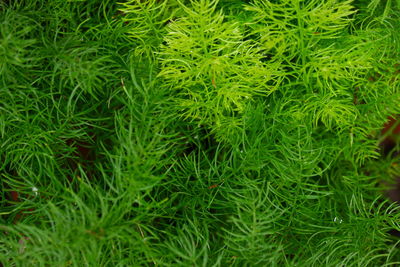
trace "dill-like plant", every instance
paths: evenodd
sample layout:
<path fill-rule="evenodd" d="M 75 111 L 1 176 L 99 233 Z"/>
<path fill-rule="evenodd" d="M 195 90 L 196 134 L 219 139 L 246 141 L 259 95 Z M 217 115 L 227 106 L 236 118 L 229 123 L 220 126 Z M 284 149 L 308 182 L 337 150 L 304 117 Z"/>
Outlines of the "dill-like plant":
<path fill-rule="evenodd" d="M 389 117 L 400 113 L 400 36 L 400 1 L 330 0 L 130 0 L 119 3 L 109 0 L 74 1 L 54 0 L 0 1 L 0 265 L 13 266 L 395 266 L 400 264 L 399 242 L 400 212 L 398 204 L 387 199 L 385 192 L 399 175 L 398 143 L 389 150 L 379 146 L 397 126 L 382 134 L 381 129 Z"/>

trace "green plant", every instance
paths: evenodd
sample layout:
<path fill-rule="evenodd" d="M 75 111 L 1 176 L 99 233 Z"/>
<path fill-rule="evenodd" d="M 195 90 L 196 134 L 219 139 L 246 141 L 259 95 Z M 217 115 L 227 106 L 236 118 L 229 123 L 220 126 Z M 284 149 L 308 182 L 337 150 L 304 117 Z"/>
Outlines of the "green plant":
<path fill-rule="evenodd" d="M 379 146 L 391 132 L 380 133 L 389 115 L 400 114 L 400 62 L 399 1 L 283 0 L 160 0 L 103 1 L 23 0 L 0 2 L 0 264 L 10 266 L 262 266 L 397 266 L 400 261 L 398 250 L 399 206 L 386 198 L 384 193 L 398 174 L 398 143 L 387 151 Z"/>

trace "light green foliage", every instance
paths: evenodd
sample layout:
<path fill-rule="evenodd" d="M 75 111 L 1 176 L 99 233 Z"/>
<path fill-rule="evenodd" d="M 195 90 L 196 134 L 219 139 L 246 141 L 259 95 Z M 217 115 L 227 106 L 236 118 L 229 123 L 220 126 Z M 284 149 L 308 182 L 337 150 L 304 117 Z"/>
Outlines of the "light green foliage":
<path fill-rule="evenodd" d="M 185 15 L 170 23 L 167 28 L 168 33 L 164 39 L 165 44 L 160 49 L 160 58 L 161 70 L 159 75 L 166 80 L 166 84 L 171 87 L 171 91 L 177 96 L 176 103 L 183 109 L 182 116 L 187 119 L 194 120 L 199 124 L 203 124 L 212 129 L 220 140 L 228 138 L 238 130 L 234 128 L 242 127 L 241 116 L 247 104 L 257 95 L 267 95 L 277 89 L 279 69 L 279 63 L 263 64 L 262 59 L 262 50 L 258 48 L 254 42 L 245 40 L 245 34 L 237 22 L 226 20 L 221 11 L 216 11 L 217 1 L 200 1 L 192 3 L 192 7 L 182 6 Z"/>
<path fill-rule="evenodd" d="M 303 111 L 304 113 L 313 114 L 315 124 L 322 122 L 328 129 L 332 129 L 335 125 L 340 125 L 340 127 L 347 127 L 351 126 L 353 122 L 357 119 L 357 109 L 353 106 L 348 104 L 349 101 L 345 99 L 341 100 L 336 99 L 323 96 L 316 95 L 306 100 L 310 104 L 305 107 Z"/>
<path fill-rule="evenodd" d="M 359 0 L 133 0 L 117 2 L 110 0 L 70 1 L 58 0 L 0 1 L 0 263 L 6 266 L 396 266 L 400 264 L 399 239 L 389 233 L 400 230 L 400 207 L 383 197 L 383 192 L 400 172 L 398 156 L 399 144 L 386 154 L 378 145 L 390 133 L 382 134 L 381 130 L 389 115 L 400 114 L 400 38 L 399 1 Z"/>

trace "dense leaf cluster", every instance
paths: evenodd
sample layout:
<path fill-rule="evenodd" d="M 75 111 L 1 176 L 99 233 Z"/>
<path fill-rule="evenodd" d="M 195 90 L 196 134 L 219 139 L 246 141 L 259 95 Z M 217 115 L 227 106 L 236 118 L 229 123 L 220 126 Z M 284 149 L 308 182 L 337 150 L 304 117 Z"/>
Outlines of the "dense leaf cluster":
<path fill-rule="evenodd" d="M 62 0 L 0 1 L 0 263 L 6 266 L 347 266 L 390 266 L 400 264 L 399 240 L 390 234 L 400 230 L 400 207 L 381 196 L 385 185 L 400 173 L 395 155 L 396 147 L 383 156 L 378 145 L 391 133 L 381 134 L 381 129 L 389 116 L 400 113 L 400 1 L 325 0 L 132 0 L 119 3 L 109 0 L 66 1 Z"/>

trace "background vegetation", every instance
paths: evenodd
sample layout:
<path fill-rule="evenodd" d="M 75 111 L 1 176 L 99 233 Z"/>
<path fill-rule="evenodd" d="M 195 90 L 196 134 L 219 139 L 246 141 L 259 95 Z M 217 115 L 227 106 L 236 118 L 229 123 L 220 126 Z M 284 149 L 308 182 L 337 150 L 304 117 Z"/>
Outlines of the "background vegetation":
<path fill-rule="evenodd" d="M 384 190 L 399 174 L 397 140 L 390 136 L 396 124 L 383 134 L 381 130 L 388 117 L 400 113 L 400 2 L 396 0 L 351 1 L 329 0 L 158 0 L 117 2 L 109 0 L 21 0 L 0 2 L 0 262 L 5 266 L 390 266 L 400 265 L 399 240 L 400 214 L 399 205 L 386 199 Z M 390 139 L 390 145 L 379 145 Z"/>

